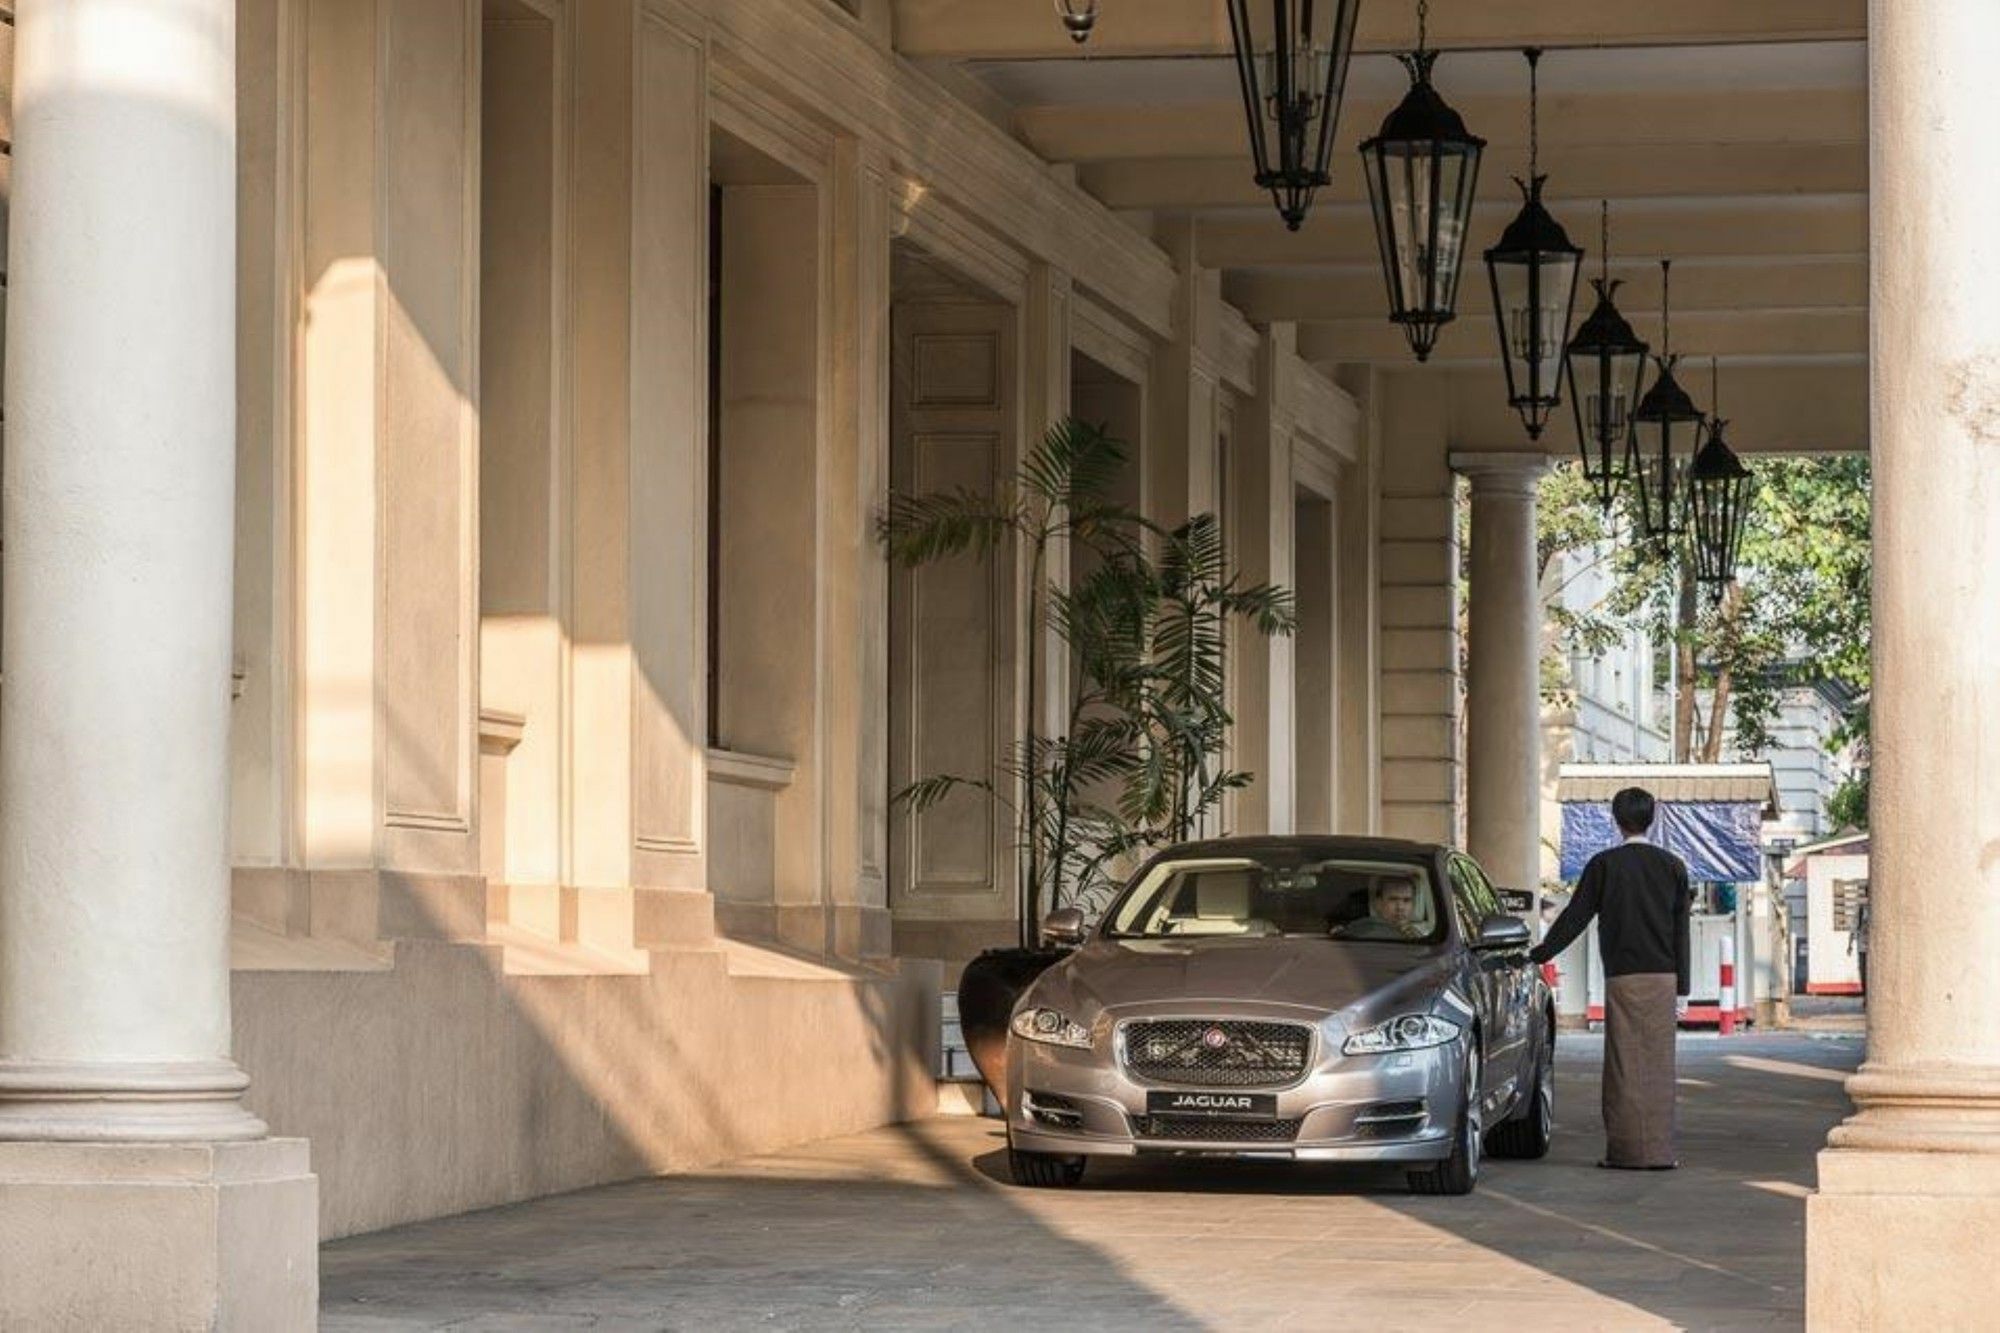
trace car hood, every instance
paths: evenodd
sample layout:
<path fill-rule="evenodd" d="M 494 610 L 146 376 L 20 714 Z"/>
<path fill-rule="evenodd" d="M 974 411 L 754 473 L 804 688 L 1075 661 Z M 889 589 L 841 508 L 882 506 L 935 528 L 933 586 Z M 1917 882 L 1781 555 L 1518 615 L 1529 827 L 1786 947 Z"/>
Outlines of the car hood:
<path fill-rule="evenodd" d="M 1134 1006 L 1212 1002 L 1295 1006 L 1336 1014 L 1368 1001 L 1392 1004 L 1428 1000 L 1452 972 L 1446 947 L 1301 938 L 1170 940 L 1095 940 L 1046 974 L 1035 990 L 1035 1002 L 1061 1006 L 1087 1024 L 1097 1011 Z"/>

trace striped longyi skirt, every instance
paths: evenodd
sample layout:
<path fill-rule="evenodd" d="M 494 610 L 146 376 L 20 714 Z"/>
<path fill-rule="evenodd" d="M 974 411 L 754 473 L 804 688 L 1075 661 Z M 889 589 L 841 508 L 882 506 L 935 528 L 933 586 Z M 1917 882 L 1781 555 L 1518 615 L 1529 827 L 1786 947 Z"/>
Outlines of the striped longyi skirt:
<path fill-rule="evenodd" d="M 1670 973 L 1644 973 L 1606 979 L 1606 1032 L 1602 1103 L 1606 1134 L 1605 1164 L 1618 1167 L 1657 1168 L 1676 1165 L 1676 977 Z"/>

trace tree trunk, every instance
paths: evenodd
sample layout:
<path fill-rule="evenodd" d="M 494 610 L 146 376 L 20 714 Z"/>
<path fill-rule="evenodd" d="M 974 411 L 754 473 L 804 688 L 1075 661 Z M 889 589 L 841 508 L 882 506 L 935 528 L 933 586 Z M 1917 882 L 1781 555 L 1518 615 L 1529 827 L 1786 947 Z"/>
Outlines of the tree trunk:
<path fill-rule="evenodd" d="M 1696 651 L 1694 639 L 1696 620 L 1696 584 L 1692 566 L 1683 561 L 1680 573 L 1680 586 L 1676 619 L 1675 684 L 1675 705 L 1673 743 L 1673 758 L 1676 763 L 1689 763 L 1693 752 L 1693 736 L 1696 710 L 1695 687 Z"/>
<path fill-rule="evenodd" d="M 1732 691 L 1732 670 L 1725 664 L 1719 664 L 1710 709 L 1709 723 L 1702 750 L 1702 763 L 1719 763 Z M 1725 594 L 1724 623 L 1718 637 L 1725 644 L 1735 642 L 1730 632 L 1740 609 L 1740 596 L 1735 584 L 1730 584 Z"/>
<path fill-rule="evenodd" d="M 1718 671 L 1710 707 L 1709 721 L 1702 749 L 1701 762 L 1713 764 L 1719 762 L 1731 691 L 1731 673 L 1726 667 Z"/>

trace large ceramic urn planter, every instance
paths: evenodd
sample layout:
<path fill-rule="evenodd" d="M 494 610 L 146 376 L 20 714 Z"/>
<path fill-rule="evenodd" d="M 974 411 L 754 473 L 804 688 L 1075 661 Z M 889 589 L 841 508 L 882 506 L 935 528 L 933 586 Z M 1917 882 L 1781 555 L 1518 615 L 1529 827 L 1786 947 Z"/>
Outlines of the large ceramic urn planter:
<path fill-rule="evenodd" d="M 962 1034 L 972 1059 L 986 1085 L 1004 1102 L 1007 1087 L 1006 1042 L 1012 1010 L 1022 994 L 1047 969 L 1067 956 L 1065 949 L 1012 947 L 985 951 L 969 963 L 960 977 L 957 1003 Z"/>

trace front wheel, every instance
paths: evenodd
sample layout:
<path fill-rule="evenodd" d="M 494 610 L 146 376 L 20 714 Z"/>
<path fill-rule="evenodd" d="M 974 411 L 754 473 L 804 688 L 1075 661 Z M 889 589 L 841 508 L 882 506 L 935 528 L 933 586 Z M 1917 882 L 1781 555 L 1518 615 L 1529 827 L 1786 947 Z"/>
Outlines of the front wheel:
<path fill-rule="evenodd" d="M 1546 1036 L 1539 1054 L 1531 1098 L 1519 1115 L 1494 1127 L 1488 1147 L 1494 1156 L 1508 1159 L 1537 1160 L 1545 1157 L 1550 1150 L 1553 1132 L 1554 1073 L 1553 1064 L 1554 1035 L 1552 1030 Z"/>
<path fill-rule="evenodd" d="M 1033 1188 L 1073 1188 L 1083 1179 L 1087 1159 L 1082 1156 L 1066 1156 L 1022 1151 L 1009 1145 L 1008 1160 L 1010 1176 L 1017 1185 Z"/>
<path fill-rule="evenodd" d="M 1432 1167 L 1408 1172 L 1406 1179 L 1411 1192 L 1424 1195 L 1459 1196 L 1470 1194 L 1477 1184 L 1483 1135 L 1480 1107 L 1479 1054 L 1476 1045 L 1469 1049 L 1464 1080 L 1464 1098 L 1450 1156 Z"/>

